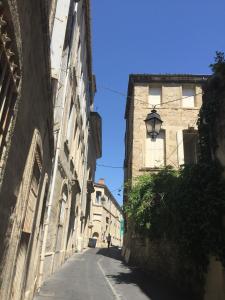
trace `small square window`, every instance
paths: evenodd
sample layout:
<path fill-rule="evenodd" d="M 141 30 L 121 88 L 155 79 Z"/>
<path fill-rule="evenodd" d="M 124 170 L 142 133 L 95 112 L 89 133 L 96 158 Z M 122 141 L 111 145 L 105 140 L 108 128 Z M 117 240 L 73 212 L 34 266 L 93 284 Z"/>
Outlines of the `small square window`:
<path fill-rule="evenodd" d="M 96 202 L 97 204 L 101 204 L 101 199 L 102 193 L 99 191 L 97 191 L 96 194 Z"/>
<path fill-rule="evenodd" d="M 182 107 L 191 108 L 195 107 L 195 92 L 194 88 L 183 87 L 182 90 Z"/>
<path fill-rule="evenodd" d="M 152 105 L 160 105 L 161 103 L 161 87 L 150 87 L 149 90 L 149 104 Z"/>

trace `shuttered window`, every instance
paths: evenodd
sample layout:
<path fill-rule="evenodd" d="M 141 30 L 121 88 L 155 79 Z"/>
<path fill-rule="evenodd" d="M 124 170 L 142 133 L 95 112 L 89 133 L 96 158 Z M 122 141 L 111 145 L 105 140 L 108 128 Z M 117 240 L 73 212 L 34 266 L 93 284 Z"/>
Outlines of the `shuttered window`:
<path fill-rule="evenodd" d="M 70 106 L 69 110 L 68 121 L 67 128 L 66 137 L 68 144 L 69 148 L 71 147 L 72 137 L 73 139 L 73 134 L 75 123 L 75 106 L 73 102 L 73 98 L 71 98 Z"/>
<path fill-rule="evenodd" d="M 30 233 L 32 232 L 32 228 L 34 219 L 37 201 L 39 185 L 41 173 L 41 158 L 37 150 L 35 157 L 34 165 L 33 168 L 33 172 L 32 176 L 30 189 L 29 194 L 29 196 L 26 209 L 25 218 L 23 228 L 23 232 Z"/>
<path fill-rule="evenodd" d="M 65 192 L 63 192 L 61 202 L 61 207 L 60 211 L 59 224 L 62 225 L 64 224 L 65 216 L 66 207 L 67 197 L 67 193 Z"/>
<path fill-rule="evenodd" d="M 193 108 L 195 105 L 195 93 L 194 88 L 189 88 L 183 87 L 182 90 L 182 107 L 191 108 Z"/>
<path fill-rule="evenodd" d="M 99 191 L 97 191 L 96 194 L 96 202 L 97 204 L 101 204 L 101 199 L 102 193 Z"/>
<path fill-rule="evenodd" d="M 150 87 L 149 90 L 149 104 L 152 105 L 160 105 L 161 101 L 161 87 Z"/>
<path fill-rule="evenodd" d="M 177 133 L 177 149 L 178 165 L 180 166 L 184 164 L 184 154 L 183 139 L 183 130 L 179 130 Z"/>
<path fill-rule="evenodd" d="M 196 130 L 184 130 L 183 132 L 183 136 L 184 154 L 184 160 L 185 164 L 193 164 L 197 163 L 197 149 L 198 139 L 198 135 Z"/>
<path fill-rule="evenodd" d="M 151 137 L 147 137 L 146 140 L 145 163 L 146 168 L 147 167 L 154 168 L 159 168 L 164 166 L 165 164 L 165 132 L 163 131 L 161 131 L 159 135 L 158 135 L 156 139 L 152 139 Z"/>
<path fill-rule="evenodd" d="M 185 164 L 193 164 L 197 163 L 197 151 L 198 135 L 197 131 L 192 129 L 193 130 L 179 130 L 177 133 L 177 149 L 178 161 L 178 165 L 181 166 Z"/>

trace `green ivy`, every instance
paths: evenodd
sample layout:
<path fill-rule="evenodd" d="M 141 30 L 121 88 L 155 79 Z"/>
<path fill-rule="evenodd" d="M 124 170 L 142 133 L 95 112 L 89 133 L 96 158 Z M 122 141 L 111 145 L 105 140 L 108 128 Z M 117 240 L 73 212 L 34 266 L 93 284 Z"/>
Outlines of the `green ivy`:
<path fill-rule="evenodd" d="M 165 238 L 173 242 L 177 245 L 181 260 L 188 261 L 198 270 L 199 278 L 203 278 L 208 266 L 208 260 L 211 255 L 215 256 L 220 259 L 225 267 L 225 230 L 223 220 L 225 213 L 225 182 L 222 175 L 224 169 L 216 158 L 215 153 L 217 146 L 217 136 L 216 132 L 219 112 L 225 100 L 225 61 L 223 53 L 217 52 L 215 62 L 211 67 L 214 74 L 209 80 L 204 90 L 203 103 L 200 113 L 198 125 L 199 129 L 199 162 L 195 165 L 187 165 L 177 171 L 173 170 L 170 166 L 155 174 L 146 174 L 137 178 L 133 186 L 128 189 L 128 200 L 124 208 L 128 219 L 132 219 L 136 229 L 141 235 L 148 236 L 151 240 Z"/>

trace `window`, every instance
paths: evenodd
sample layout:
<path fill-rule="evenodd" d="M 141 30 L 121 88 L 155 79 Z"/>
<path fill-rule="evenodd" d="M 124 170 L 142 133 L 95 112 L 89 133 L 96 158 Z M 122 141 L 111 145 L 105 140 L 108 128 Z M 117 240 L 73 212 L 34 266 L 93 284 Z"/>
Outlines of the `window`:
<path fill-rule="evenodd" d="M 198 138 L 197 131 L 193 130 L 184 130 L 183 133 L 183 138 L 184 156 L 184 163 L 187 164 L 193 164 L 197 163 L 197 146 Z"/>
<path fill-rule="evenodd" d="M 73 98 L 71 98 L 69 110 L 68 120 L 67 129 L 66 138 L 68 142 L 69 147 L 71 144 L 72 137 L 73 135 L 74 125 L 75 111 L 75 107 L 73 102 Z"/>
<path fill-rule="evenodd" d="M 152 105 L 160 105 L 161 101 L 161 87 L 150 87 L 149 90 L 149 104 Z"/>
<path fill-rule="evenodd" d="M 195 92 L 194 88 L 183 87 L 182 90 L 182 107 L 191 108 L 193 108 L 195 105 Z"/>
<path fill-rule="evenodd" d="M 164 166 L 165 164 L 165 131 L 162 130 L 155 140 L 154 138 L 153 140 L 150 136 L 147 136 L 146 141 L 145 161 L 145 166 L 151 168 L 159 168 Z"/>
<path fill-rule="evenodd" d="M 186 130 L 181 130 L 177 132 L 177 140 L 178 158 L 178 162 L 179 166 L 186 164 L 193 164 L 197 163 L 197 152 L 198 136 L 197 131 L 193 129 L 190 129 Z"/>
<path fill-rule="evenodd" d="M 101 203 L 101 197 L 102 193 L 99 191 L 97 191 L 96 194 L 96 203 L 99 204 Z"/>
<path fill-rule="evenodd" d="M 32 228 L 35 216 L 35 212 L 37 203 L 39 187 L 40 179 L 41 178 L 42 162 L 41 155 L 39 150 L 37 147 L 35 154 L 35 158 L 34 162 L 32 175 L 30 188 L 29 193 L 28 201 L 27 203 L 25 217 L 23 227 L 23 232 L 29 233 L 29 235 L 32 231 Z"/>
<path fill-rule="evenodd" d="M 59 218 L 59 224 L 62 225 L 64 224 L 65 214 L 66 209 L 67 195 L 67 190 L 65 190 L 64 192 L 63 190 L 61 201 L 60 215 Z"/>
<path fill-rule="evenodd" d="M 47 218 L 48 206 L 48 179 L 47 175 L 45 175 L 45 179 L 43 187 L 44 194 L 43 197 L 43 201 L 41 214 L 40 225 L 43 225 L 45 222 Z"/>

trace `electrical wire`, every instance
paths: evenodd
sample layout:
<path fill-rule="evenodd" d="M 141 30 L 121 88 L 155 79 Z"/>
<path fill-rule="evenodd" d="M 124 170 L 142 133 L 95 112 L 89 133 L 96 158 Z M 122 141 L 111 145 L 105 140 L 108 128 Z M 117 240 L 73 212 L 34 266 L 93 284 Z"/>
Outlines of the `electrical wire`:
<path fill-rule="evenodd" d="M 128 99 L 135 100 L 135 102 L 142 103 L 148 106 L 148 102 L 147 104 L 146 101 L 144 101 L 137 97 L 133 97 L 126 94 L 125 93 L 115 89 L 101 85 L 98 85 L 98 88 L 100 88 L 122 96 L 127 98 Z M 161 108 L 161 106 L 166 104 L 172 103 L 183 100 L 183 99 L 190 98 L 190 96 L 183 96 L 185 97 L 181 97 L 154 105 L 154 109 L 156 106 L 160 106 L 159 108 Z M 97 164 L 98 167 L 108 168 L 115 169 L 123 169 L 123 167 L 121 166 L 116 166 L 101 164 Z M 170 158 L 178 148 L 182 142 L 180 142 L 170 154 L 167 158 L 167 160 L 170 160 Z M 83 77 L 75 75 L 73 75 L 77 78 L 84 80 L 85 82 L 92 83 L 92 81 Z M 203 91 L 202 92 L 196 93 L 192 96 L 204 95 Z M 197 120 L 198 120 L 198 116 L 197 118 L 192 126 L 194 126 Z M 67 72 L 68 69 L 72 68 L 73 67 L 69 67 L 67 70 L 61 70 Z"/>
<path fill-rule="evenodd" d="M 146 105 L 148 105 L 148 103 L 147 103 L 138 97 L 135 96 L 135 97 L 130 96 L 125 93 L 118 90 L 114 89 L 110 87 L 107 87 L 103 85 L 98 85 L 98 88 L 103 89 L 127 98 L 128 100 L 129 98 L 133 100 L 133 99 L 137 102 L 142 103 Z M 190 96 L 183 96 L 185 97 L 181 97 L 158 104 L 154 105 L 154 107 L 158 106 L 162 107 L 161 106 L 166 104 L 175 102 L 180 101 L 184 99 L 190 98 Z M 92 82 L 92 81 L 86 78 L 76 75 L 74 75 L 75 77 L 83 80 L 89 84 L 93 83 Z M 203 95 L 203 92 L 198 92 L 200 93 L 195 93 L 193 96 Z M 67 72 L 68 69 L 70 69 L 73 67 L 70 67 L 66 70 L 62 70 L 62 71 Z"/>
<path fill-rule="evenodd" d="M 97 166 L 107 168 L 119 169 L 123 169 L 123 167 L 119 166 L 114 166 L 101 164 L 97 164 Z"/>
<path fill-rule="evenodd" d="M 120 166 L 116 166 L 101 164 L 97 164 L 97 166 L 106 168 L 119 169 L 124 169 L 124 167 Z M 169 160 L 175 165 L 170 159 L 171 157 L 174 153 L 179 148 L 183 141 L 181 141 L 173 150 L 168 156 L 167 158 L 166 156 L 166 160 Z M 195 126 L 198 120 L 199 116 L 197 116 L 197 117 L 194 121 L 192 125 L 189 127 L 191 127 Z M 131 148 L 132 150 L 132 147 Z"/>

